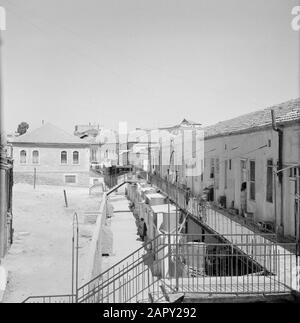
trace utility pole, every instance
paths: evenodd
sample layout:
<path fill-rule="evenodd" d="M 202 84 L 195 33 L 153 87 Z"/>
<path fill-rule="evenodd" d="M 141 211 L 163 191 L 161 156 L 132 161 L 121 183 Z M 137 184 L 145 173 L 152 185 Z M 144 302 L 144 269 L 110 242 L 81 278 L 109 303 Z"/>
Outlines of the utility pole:
<path fill-rule="evenodd" d="M 152 162 L 151 158 L 152 160 L 151 153 L 151 131 L 149 131 L 148 134 L 148 165 L 149 177 L 150 177 L 152 172 Z M 150 178 L 148 178 L 148 179 L 149 180 Z"/>

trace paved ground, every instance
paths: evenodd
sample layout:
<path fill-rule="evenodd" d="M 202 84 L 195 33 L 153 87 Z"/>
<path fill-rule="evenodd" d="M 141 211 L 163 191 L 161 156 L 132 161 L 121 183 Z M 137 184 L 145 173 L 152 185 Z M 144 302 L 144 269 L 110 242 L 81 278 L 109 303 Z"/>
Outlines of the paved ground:
<path fill-rule="evenodd" d="M 71 259 L 72 219 L 75 211 L 79 213 L 80 229 L 80 253 L 79 268 L 81 277 L 85 270 L 86 257 L 94 225 L 84 225 L 83 213 L 87 211 L 94 211 L 100 209 L 101 195 L 88 196 L 88 188 L 66 188 L 69 205 L 67 210 L 64 205 L 63 187 L 49 186 L 40 186 L 34 191 L 32 186 L 17 183 L 14 187 L 14 198 L 13 205 L 15 237 L 14 243 L 6 259 L 4 264 L 9 273 L 9 281 L 3 302 L 20 302 L 29 296 L 33 296 L 57 294 L 71 294 Z"/>
<path fill-rule="evenodd" d="M 138 238 L 137 234 L 137 229 L 134 217 L 132 213 L 130 212 L 128 207 L 129 203 L 125 196 L 119 195 L 113 195 L 110 199 L 114 208 L 114 215 L 111 221 L 111 229 L 113 233 L 113 255 L 109 257 L 104 258 L 103 263 L 103 272 L 107 269 L 120 261 L 138 249 L 142 246 L 142 242 Z"/>

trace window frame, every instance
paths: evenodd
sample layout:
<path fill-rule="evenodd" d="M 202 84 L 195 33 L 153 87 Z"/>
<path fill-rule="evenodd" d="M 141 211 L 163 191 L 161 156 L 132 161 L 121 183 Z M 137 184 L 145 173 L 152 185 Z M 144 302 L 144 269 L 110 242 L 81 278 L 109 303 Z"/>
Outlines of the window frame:
<path fill-rule="evenodd" d="M 40 163 L 40 151 L 36 149 L 34 149 L 34 151 L 33 149 L 31 153 L 32 163 L 34 165 L 39 165 Z M 37 152 L 37 162 L 34 162 L 34 153 Z"/>
<path fill-rule="evenodd" d="M 68 165 L 68 151 L 64 150 L 60 152 L 60 164 L 63 165 Z M 62 162 L 62 156 L 64 152 L 66 155 L 66 162 L 64 162 L 66 163 Z"/>
<path fill-rule="evenodd" d="M 80 165 L 80 152 L 78 150 L 74 150 L 72 153 L 72 164 L 77 166 Z M 74 154 L 77 153 L 78 154 L 77 159 L 77 163 L 74 162 Z"/>
<path fill-rule="evenodd" d="M 19 161 L 20 165 L 27 165 L 28 163 L 28 158 L 27 160 L 28 155 L 28 151 L 25 149 L 21 149 L 19 152 Z M 22 162 L 22 155 L 21 157 L 22 152 L 25 152 L 25 162 Z"/>

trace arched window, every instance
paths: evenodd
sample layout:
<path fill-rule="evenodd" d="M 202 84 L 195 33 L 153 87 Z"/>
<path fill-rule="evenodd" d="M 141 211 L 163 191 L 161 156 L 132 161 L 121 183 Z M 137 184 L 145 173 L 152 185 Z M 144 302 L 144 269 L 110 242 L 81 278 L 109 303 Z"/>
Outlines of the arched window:
<path fill-rule="evenodd" d="M 78 151 L 74 151 L 73 154 L 73 164 L 77 165 L 78 163 L 79 165 L 79 152 Z"/>
<path fill-rule="evenodd" d="M 32 163 L 35 164 L 39 164 L 39 151 L 35 150 L 32 152 Z"/>
<path fill-rule="evenodd" d="M 67 164 L 67 152 L 66 151 L 62 151 L 61 154 L 61 164 Z"/>
<path fill-rule="evenodd" d="M 22 164 L 26 164 L 27 162 L 27 152 L 24 150 L 23 149 L 20 153 L 20 163 Z"/>

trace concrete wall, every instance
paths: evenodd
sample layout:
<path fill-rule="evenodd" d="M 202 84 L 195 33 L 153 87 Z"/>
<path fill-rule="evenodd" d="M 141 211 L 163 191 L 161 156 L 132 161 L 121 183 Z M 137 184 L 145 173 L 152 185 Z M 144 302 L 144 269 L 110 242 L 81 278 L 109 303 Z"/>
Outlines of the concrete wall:
<path fill-rule="evenodd" d="M 76 185 L 89 186 L 89 170 L 90 166 L 89 159 L 89 148 L 67 148 L 62 146 L 60 147 L 44 147 L 22 146 L 14 146 L 13 153 L 15 164 L 14 170 L 15 178 L 15 182 L 17 182 L 33 184 L 34 169 L 36 168 L 37 178 L 37 183 L 41 185 L 65 185 L 65 175 L 76 175 L 77 178 Z M 32 152 L 35 150 L 39 151 L 39 164 L 34 164 L 32 160 Z M 20 151 L 25 150 L 27 154 L 27 161 L 25 165 L 20 162 Z M 61 164 L 61 151 L 67 151 L 67 164 Z M 75 151 L 79 152 L 79 164 L 73 164 L 73 152 Z"/>
<path fill-rule="evenodd" d="M 109 215 L 109 212 L 113 212 L 112 208 L 109 205 L 106 194 L 104 194 L 102 200 L 100 208 L 100 212 L 99 216 L 98 216 L 91 243 L 90 250 L 88 258 L 87 267 L 85 275 L 85 282 L 88 282 L 102 273 L 102 258 L 104 243 L 104 238 L 107 232 L 107 215 Z"/>

